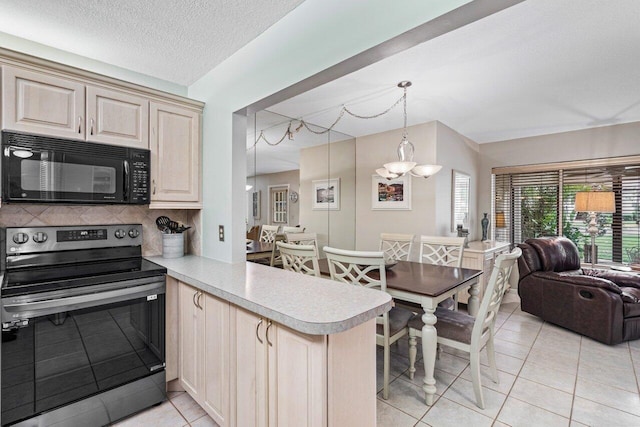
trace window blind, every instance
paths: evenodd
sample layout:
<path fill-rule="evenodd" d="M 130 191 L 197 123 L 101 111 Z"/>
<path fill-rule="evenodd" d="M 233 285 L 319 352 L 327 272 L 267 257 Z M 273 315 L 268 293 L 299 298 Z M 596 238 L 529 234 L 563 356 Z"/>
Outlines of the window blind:
<path fill-rule="evenodd" d="M 595 165 L 579 168 L 554 164 L 557 169 L 545 171 L 498 173 L 493 176 L 494 234 L 496 240 L 520 243 L 529 238 L 553 235 L 563 235 L 576 243 L 582 256 L 588 257 L 591 240 L 587 227 L 590 219 L 588 213 L 574 211 L 575 194 L 580 191 L 611 191 L 615 192 L 616 213 L 597 213 L 598 232 L 596 239 L 598 262 L 640 263 L 640 165 L 637 161 L 626 165 L 619 162 L 614 164 L 604 161 L 602 166 Z"/>

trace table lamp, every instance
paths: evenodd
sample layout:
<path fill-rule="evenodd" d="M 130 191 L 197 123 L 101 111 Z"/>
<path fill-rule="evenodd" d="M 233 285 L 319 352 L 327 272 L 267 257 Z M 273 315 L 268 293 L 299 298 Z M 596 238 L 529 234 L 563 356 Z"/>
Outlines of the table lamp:
<path fill-rule="evenodd" d="M 591 237 L 591 260 L 592 268 L 595 267 L 595 237 L 598 232 L 598 226 L 596 220 L 596 213 L 615 213 L 615 192 L 595 191 L 590 192 L 577 192 L 575 199 L 575 212 L 587 212 L 590 216 L 590 221 L 587 230 Z"/>

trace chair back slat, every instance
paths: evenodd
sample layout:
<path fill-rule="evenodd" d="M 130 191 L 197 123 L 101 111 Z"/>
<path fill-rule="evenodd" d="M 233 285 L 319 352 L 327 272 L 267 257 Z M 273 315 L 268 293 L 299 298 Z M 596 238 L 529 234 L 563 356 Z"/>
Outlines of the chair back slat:
<path fill-rule="evenodd" d="M 266 224 L 261 226 L 260 238 L 258 239 L 262 242 L 270 243 L 274 242 L 276 234 L 277 234 L 279 227 L 280 226 L 274 225 L 266 225 Z"/>
<path fill-rule="evenodd" d="M 430 264 L 455 267 L 461 267 L 463 258 L 464 246 L 465 238 L 461 237 L 424 236 L 420 237 L 420 262 Z"/>
<path fill-rule="evenodd" d="M 372 288 L 378 288 L 383 291 L 386 291 L 386 281 L 384 252 L 370 252 L 343 250 L 326 246 L 322 248 L 326 255 L 332 280 Z M 377 271 L 379 275 L 379 279 L 372 278 L 369 273 Z"/>
<path fill-rule="evenodd" d="M 298 273 L 320 277 L 320 272 L 317 254 L 317 248 L 312 245 L 303 245 L 287 243 L 278 241 L 276 244 L 280 252 L 284 269 Z"/>
<path fill-rule="evenodd" d="M 472 346 L 474 341 L 480 342 L 486 334 L 493 332 L 496 316 L 503 298 L 515 263 L 522 253 L 521 248 L 516 248 L 511 253 L 499 255 L 495 262 L 494 267 L 490 276 L 474 325 L 472 333 Z"/>
<path fill-rule="evenodd" d="M 410 234 L 380 233 L 380 241 L 379 250 L 383 252 L 387 260 L 401 260 L 408 261 L 413 245 L 414 235 Z"/>
<path fill-rule="evenodd" d="M 318 253 L 317 233 L 308 233 L 285 233 L 286 237 L 286 242 L 291 244 L 306 245 L 313 245 L 316 249 L 316 256 Z"/>
<path fill-rule="evenodd" d="M 278 266 L 282 265 L 282 260 L 278 245 L 277 244 L 278 242 L 282 242 L 285 240 L 285 236 L 282 234 L 275 234 L 274 238 L 271 256 L 270 261 L 270 266 Z"/>
<path fill-rule="evenodd" d="M 305 230 L 305 228 L 297 226 L 296 227 L 290 226 L 283 226 L 282 229 L 282 233 L 286 234 L 289 233 L 303 233 Z"/>

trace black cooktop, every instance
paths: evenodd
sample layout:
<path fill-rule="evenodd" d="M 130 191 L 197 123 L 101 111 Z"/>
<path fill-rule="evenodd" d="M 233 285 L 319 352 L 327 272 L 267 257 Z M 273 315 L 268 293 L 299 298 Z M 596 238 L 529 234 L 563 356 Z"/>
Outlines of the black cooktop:
<path fill-rule="evenodd" d="M 42 266 L 33 266 L 5 271 L 4 278 L 1 289 L 1 296 L 12 296 L 72 288 L 158 276 L 166 273 L 166 268 L 149 261 L 141 257 L 132 257 L 132 258 L 87 262 L 79 262 Z"/>

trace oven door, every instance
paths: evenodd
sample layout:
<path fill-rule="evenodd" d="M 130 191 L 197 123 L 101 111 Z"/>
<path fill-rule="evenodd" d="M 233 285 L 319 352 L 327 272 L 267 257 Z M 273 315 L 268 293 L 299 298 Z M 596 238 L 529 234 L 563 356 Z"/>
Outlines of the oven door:
<path fill-rule="evenodd" d="M 88 152 L 77 153 L 70 150 L 31 148 L 16 146 L 6 146 L 3 155 L 3 185 L 4 199 L 13 202 L 75 202 L 98 203 L 121 203 L 126 201 L 128 194 L 128 184 L 129 161 L 123 158 L 104 157 L 96 153 L 92 155 Z"/>
<path fill-rule="evenodd" d="M 18 422 L 81 400 L 148 377 L 164 371 L 165 293 L 164 276 L 151 283 L 149 278 L 130 281 L 125 288 L 106 290 L 104 285 L 99 285 L 100 289 L 82 288 L 82 294 L 51 298 L 54 293 L 3 298 L 2 303 L 3 324 L 1 354 L 1 385 L 2 425 Z M 110 409 L 104 397 L 100 404 L 107 420 L 119 419 L 118 408 Z M 164 397 L 164 383 L 156 385 L 161 401 Z M 77 415 L 77 406 L 71 411 Z"/>

